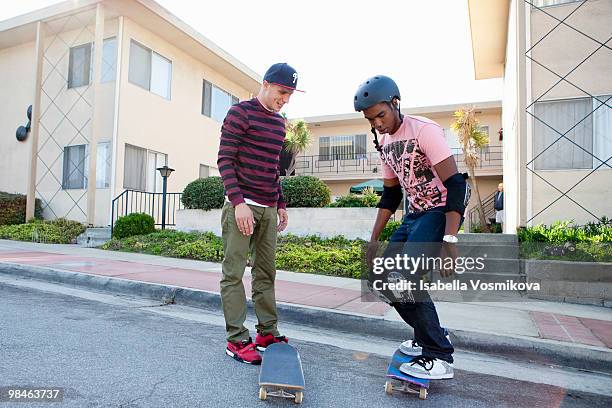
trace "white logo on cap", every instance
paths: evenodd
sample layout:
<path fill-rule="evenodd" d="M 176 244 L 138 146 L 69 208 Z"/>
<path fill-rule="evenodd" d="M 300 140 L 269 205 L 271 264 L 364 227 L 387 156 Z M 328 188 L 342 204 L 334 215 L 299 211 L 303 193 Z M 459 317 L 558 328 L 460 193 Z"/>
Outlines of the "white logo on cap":
<path fill-rule="evenodd" d="M 298 78 L 298 74 L 297 73 L 293 73 L 293 83 L 295 84 Z"/>

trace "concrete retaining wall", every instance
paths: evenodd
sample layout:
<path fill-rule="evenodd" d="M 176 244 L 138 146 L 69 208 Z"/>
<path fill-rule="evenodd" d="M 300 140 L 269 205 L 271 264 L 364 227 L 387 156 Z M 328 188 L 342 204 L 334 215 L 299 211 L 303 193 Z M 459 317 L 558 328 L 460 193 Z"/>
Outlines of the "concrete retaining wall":
<path fill-rule="evenodd" d="M 326 238 L 342 235 L 350 240 L 358 238 L 369 240 L 377 213 L 377 208 L 288 208 L 289 222 L 287 229 L 283 232 L 300 236 L 317 235 Z M 176 216 L 176 229 L 180 231 L 209 231 L 221 236 L 221 209 L 207 211 L 201 210 L 178 210 Z"/>
<path fill-rule="evenodd" d="M 556 301 L 564 301 L 570 303 L 591 304 L 601 306 L 612 306 L 612 263 L 577 262 L 536 260 L 525 260 L 525 272 L 530 282 L 539 282 L 541 287 L 541 291 L 529 293 L 529 296 L 533 298 Z"/>

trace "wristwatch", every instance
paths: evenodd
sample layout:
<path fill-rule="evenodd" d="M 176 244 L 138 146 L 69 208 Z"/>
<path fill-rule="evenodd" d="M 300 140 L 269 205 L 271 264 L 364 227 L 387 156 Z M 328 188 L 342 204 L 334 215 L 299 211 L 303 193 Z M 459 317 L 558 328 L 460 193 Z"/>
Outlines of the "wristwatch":
<path fill-rule="evenodd" d="M 457 236 L 453 235 L 444 235 L 443 240 L 444 242 L 454 244 L 458 243 L 458 239 Z"/>

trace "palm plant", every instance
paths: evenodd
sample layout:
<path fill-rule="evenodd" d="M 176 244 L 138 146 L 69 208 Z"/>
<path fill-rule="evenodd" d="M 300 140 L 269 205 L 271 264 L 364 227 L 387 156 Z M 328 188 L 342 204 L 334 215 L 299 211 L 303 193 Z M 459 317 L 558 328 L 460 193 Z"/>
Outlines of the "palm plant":
<path fill-rule="evenodd" d="M 485 219 L 484 211 L 481 198 L 478 187 L 475 169 L 480 159 L 479 151 L 489 143 L 488 134 L 482 130 L 478 121 L 475 116 L 474 109 L 462 109 L 455 112 L 454 115 L 455 120 L 451 126 L 458 136 L 459 141 L 462 147 L 464 160 L 468 171 L 469 181 L 476 197 L 480 223 L 484 232 L 490 231 Z"/>
<path fill-rule="evenodd" d="M 305 121 L 301 119 L 292 121 L 287 119 L 284 113 L 282 114 L 286 121 L 286 135 L 285 140 L 281 154 L 281 174 L 291 175 L 294 171 L 296 165 L 295 160 L 298 154 L 305 151 L 311 143 L 311 133 Z"/>

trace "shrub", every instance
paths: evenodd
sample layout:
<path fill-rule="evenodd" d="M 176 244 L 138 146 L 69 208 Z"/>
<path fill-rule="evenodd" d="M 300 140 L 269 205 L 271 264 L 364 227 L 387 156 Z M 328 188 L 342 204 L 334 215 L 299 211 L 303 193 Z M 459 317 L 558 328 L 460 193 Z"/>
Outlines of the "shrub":
<path fill-rule="evenodd" d="M 532 227 L 522 227 L 517 230 L 518 236 L 520 242 L 545 242 L 561 244 L 568 242 L 612 242 L 612 221 L 602 216 L 602 221 L 598 223 L 591 222 L 583 226 L 576 225 L 571 221 L 558 221 L 549 226 L 540 224 Z"/>
<path fill-rule="evenodd" d="M 367 192 L 364 194 L 352 194 L 338 198 L 335 202 L 330 204 L 329 207 L 353 207 L 351 208 L 360 207 L 376 207 L 380 199 L 380 197 L 375 193 L 371 192 Z"/>
<path fill-rule="evenodd" d="M 402 223 L 399 221 L 389 221 L 382 232 L 379 241 L 388 241 L 393 234 L 399 227 Z"/>
<path fill-rule="evenodd" d="M 524 227 L 517 229 L 518 237 L 521 244 L 520 248 L 522 257 L 527 258 L 592 262 L 612 262 L 612 222 L 603 216 L 601 222 L 596 223 L 591 222 L 583 226 L 574 225 L 572 221 L 562 221 L 556 222 L 549 226 L 545 225 L 538 225 L 531 227 Z"/>
<path fill-rule="evenodd" d="M 17 194 L 12 194 L 4 192 L 0 192 L 0 225 L 11 225 L 22 224 L 26 222 L 25 218 L 27 197 L 25 195 Z M 35 199 L 35 219 L 42 219 L 41 199 Z"/>
<path fill-rule="evenodd" d="M 35 220 L 29 223 L 14 225 L 0 226 L 0 238 L 7 239 L 25 241 L 31 241 L 47 243 L 67 244 L 76 242 L 77 236 L 84 232 L 86 227 L 78 222 L 61 219 L 50 221 Z"/>
<path fill-rule="evenodd" d="M 287 177 L 282 180 L 282 189 L 284 197 L 288 207 L 305 207 L 318 208 L 327 206 L 331 200 L 331 191 L 324 182 L 313 176 L 295 176 L 293 177 Z"/>
<path fill-rule="evenodd" d="M 137 235 L 142 235 L 151 233 L 155 231 L 155 221 L 150 215 L 142 213 L 132 213 L 117 220 L 113 229 L 113 238 L 124 238 Z"/>
<path fill-rule="evenodd" d="M 183 191 L 182 202 L 187 209 L 201 209 L 206 210 L 222 208 L 225 200 L 224 197 L 224 187 L 221 177 L 213 176 L 214 177 L 200 178 L 195 180 L 187 185 Z"/>

